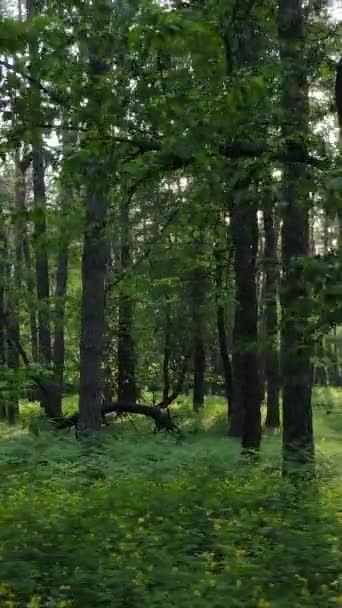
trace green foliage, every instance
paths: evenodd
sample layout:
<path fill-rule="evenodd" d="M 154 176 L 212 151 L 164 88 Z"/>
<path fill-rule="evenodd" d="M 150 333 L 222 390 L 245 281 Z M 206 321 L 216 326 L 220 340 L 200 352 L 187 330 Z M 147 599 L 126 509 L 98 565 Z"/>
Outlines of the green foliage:
<path fill-rule="evenodd" d="M 318 319 L 317 325 L 319 331 L 323 332 L 334 326 L 338 325 L 342 323 L 342 284 L 341 280 L 342 272 L 342 257 L 339 251 L 338 253 L 330 253 L 324 256 L 317 256 L 305 259 L 304 266 L 305 277 L 310 288 L 312 300 L 312 307 L 314 316 Z"/>
<path fill-rule="evenodd" d="M 169 437 L 152 436 L 146 422 L 134 429 L 125 421 L 114 426 L 101 445 L 77 443 L 70 433 L 53 436 L 43 429 L 36 435 L 17 430 L 2 431 L 0 458 L 2 469 L 0 515 L 1 606 L 8 608 L 87 608 L 91 606 L 111 608 L 135 607 L 182 608 L 190 605 L 196 608 L 232 606 L 238 608 L 324 608 L 341 605 L 342 525 L 341 515 L 342 501 L 341 481 L 335 468 L 334 446 L 322 440 L 334 437 L 329 417 L 317 410 L 318 444 L 328 452 L 319 458 L 319 484 L 304 481 L 300 487 L 280 479 L 277 463 L 278 436 L 266 436 L 263 463 L 256 469 L 239 462 L 238 444 L 223 437 L 225 409 L 214 397 L 195 424 L 186 401 L 178 410 L 187 433 L 181 442 Z M 342 428 L 341 409 L 332 416 L 340 434 Z M 319 405 L 325 394 L 320 392 L 316 397 Z M 340 402 L 340 393 L 335 392 L 336 403 Z"/>

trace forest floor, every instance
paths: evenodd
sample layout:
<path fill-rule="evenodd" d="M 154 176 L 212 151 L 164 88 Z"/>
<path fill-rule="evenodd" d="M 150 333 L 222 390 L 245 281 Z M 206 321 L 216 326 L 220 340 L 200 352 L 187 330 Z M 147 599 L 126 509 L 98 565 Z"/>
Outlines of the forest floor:
<path fill-rule="evenodd" d="M 315 390 L 315 427 L 317 447 L 317 479 L 282 480 L 280 474 L 280 433 L 264 434 L 261 460 L 256 466 L 241 462 L 238 442 L 225 437 L 226 409 L 221 399 L 212 397 L 199 417 L 194 418 L 187 401 L 175 406 L 179 424 L 184 431 L 182 438 L 152 433 L 152 421 L 135 418 L 112 424 L 103 434 L 101 442 L 77 442 L 72 432 L 53 433 L 37 420 L 36 405 L 24 405 L 21 424 L 14 428 L 0 427 L 0 608 L 305 608 L 342 606 L 342 390 Z M 65 404 L 68 411 L 74 410 L 76 400 L 70 399 Z"/>

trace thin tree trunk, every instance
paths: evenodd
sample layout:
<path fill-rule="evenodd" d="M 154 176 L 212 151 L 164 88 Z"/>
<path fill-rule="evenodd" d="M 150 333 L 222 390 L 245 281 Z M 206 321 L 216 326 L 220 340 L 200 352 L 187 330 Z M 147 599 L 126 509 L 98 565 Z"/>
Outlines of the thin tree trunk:
<path fill-rule="evenodd" d="M 4 220 L 1 213 L 0 218 L 0 365 L 3 370 L 6 364 L 6 313 L 5 296 L 6 274 L 6 259 L 7 243 L 5 231 Z M 0 398 L 0 420 L 6 420 L 6 400 L 3 391 L 1 391 Z"/>
<path fill-rule="evenodd" d="M 198 412 L 204 405 L 205 399 L 205 382 L 206 360 L 206 356 L 204 344 L 203 339 L 201 335 L 197 333 L 194 337 L 194 349 L 193 362 L 194 368 L 193 391 L 193 407 L 194 411 Z"/>
<path fill-rule="evenodd" d="M 124 282 L 120 282 L 119 309 L 118 350 L 118 400 L 122 402 L 127 402 L 134 403 L 137 398 L 137 392 L 135 376 L 135 346 L 133 330 L 134 316 L 134 305 L 132 296 L 130 291 L 131 287 Z M 120 259 L 121 273 L 127 272 L 132 263 L 130 226 L 129 209 L 129 197 L 122 196 L 120 208 Z"/>
<path fill-rule="evenodd" d="M 33 131 L 32 146 L 33 197 L 34 201 L 34 240 L 36 275 L 37 296 L 38 300 L 38 331 L 39 359 L 44 368 L 50 369 L 52 360 L 50 321 L 50 295 L 49 270 L 47 244 L 46 199 L 45 176 L 43 141 L 41 132 L 37 127 L 40 121 L 41 111 L 41 99 L 39 87 L 32 85 L 32 117 L 35 127 Z M 31 73 L 36 82 L 40 82 L 39 65 L 40 60 L 37 42 L 30 42 Z M 53 418 L 61 415 L 61 411 L 53 408 L 48 392 L 40 395 L 41 404 L 48 416 Z M 27 6 L 28 20 L 33 18 L 39 13 L 39 6 L 36 0 L 27 0 Z"/>
<path fill-rule="evenodd" d="M 233 389 L 232 378 L 232 368 L 228 348 L 228 343 L 225 318 L 225 308 L 222 300 L 223 296 L 223 275 L 225 268 L 225 251 L 220 248 L 220 244 L 218 242 L 214 252 L 216 265 L 215 266 L 216 292 L 216 318 L 220 352 L 224 377 L 225 392 L 227 401 L 228 411 L 228 418 L 230 418 L 231 410 Z"/>
<path fill-rule="evenodd" d="M 63 222 L 62 231 L 60 235 L 60 244 L 57 262 L 55 301 L 55 312 L 54 342 L 53 357 L 54 373 L 56 384 L 56 389 L 53 394 L 54 406 L 55 409 L 62 412 L 62 406 L 64 375 L 65 357 L 65 310 L 67 290 L 69 259 L 69 241 L 68 230 L 64 231 L 71 205 L 72 195 L 72 189 L 70 185 L 70 179 L 64 168 L 62 184 L 62 195 L 60 212 Z M 75 143 L 75 132 L 64 134 L 64 150 L 66 150 Z"/>
<path fill-rule="evenodd" d="M 38 146 L 33 149 L 33 181 L 35 212 L 36 217 L 34 235 L 36 259 L 37 293 L 39 308 L 38 318 L 39 322 L 38 333 L 40 361 L 48 368 L 51 364 L 51 340 L 50 327 L 49 298 L 50 294 L 49 279 L 48 256 L 46 246 L 47 227 L 46 222 L 46 204 L 45 181 L 45 174 L 42 147 Z"/>
<path fill-rule="evenodd" d="M 265 244 L 265 238 L 263 225 L 262 221 L 257 218 L 258 224 L 258 247 L 256 265 L 257 304 L 258 306 L 258 333 L 259 343 L 263 346 L 266 340 L 266 328 L 265 309 L 266 287 L 266 279 L 265 270 L 263 265 Z M 265 349 L 261 347 L 259 350 L 259 372 L 261 396 L 263 402 L 265 400 L 266 382 L 266 364 Z"/>
<path fill-rule="evenodd" d="M 298 260 L 307 256 L 309 249 L 309 234 L 308 207 L 302 193 L 307 176 L 305 167 L 294 163 L 289 163 L 284 167 L 283 184 L 284 196 L 282 242 L 283 273 L 282 296 L 282 343 L 281 347 L 283 390 L 283 442 L 284 472 L 288 471 L 288 464 L 292 461 L 299 463 L 308 463 L 314 457 L 314 444 L 311 401 L 312 383 L 312 369 L 311 360 L 312 348 L 310 330 L 308 320 L 308 297 L 303 274 Z M 305 32 L 302 0 L 279 0 L 279 33 L 282 68 L 282 79 L 283 137 L 289 148 L 303 151 L 303 140 L 308 130 L 308 86 L 305 65 L 302 60 L 305 55 Z"/>
<path fill-rule="evenodd" d="M 28 298 L 31 300 L 35 292 L 36 288 L 34 277 L 34 271 L 32 267 L 32 263 L 28 232 L 26 218 L 27 211 L 26 206 L 26 182 L 25 175 L 26 169 L 21 168 L 23 184 L 25 195 L 20 198 L 21 207 L 19 212 L 22 219 L 21 223 L 23 256 L 26 270 L 26 283 Z M 37 363 L 39 359 L 38 350 L 38 334 L 36 313 L 36 309 L 32 302 L 30 301 L 29 304 L 30 329 L 31 337 L 31 346 L 32 360 Z"/>
<path fill-rule="evenodd" d="M 195 242 L 194 247 L 197 257 L 194 262 L 194 266 L 193 275 L 191 279 L 192 296 L 192 320 L 193 342 L 193 409 L 196 413 L 204 406 L 205 398 L 205 383 L 206 361 L 204 317 L 205 295 L 205 291 L 206 287 L 201 258 L 202 252 L 202 242 L 199 240 Z"/>
<path fill-rule="evenodd" d="M 171 326 L 170 309 L 170 305 L 168 301 L 166 302 L 165 319 L 165 330 L 164 345 L 163 368 L 163 401 L 167 402 L 169 396 L 170 388 L 170 368 L 169 370 L 171 355 Z"/>
<path fill-rule="evenodd" d="M 19 396 L 18 396 L 16 375 L 19 368 L 19 357 L 17 346 L 20 342 L 19 300 L 22 292 L 22 265 L 23 259 L 22 236 L 22 210 L 25 205 L 26 191 L 25 176 L 21 169 L 19 151 L 18 149 L 15 154 L 15 202 L 12 239 L 14 254 L 14 261 L 8 266 L 9 283 L 11 282 L 14 288 L 8 299 L 7 306 L 7 361 L 8 367 L 13 373 L 12 383 L 7 404 L 7 419 L 10 424 L 15 424 L 19 411 Z"/>
<path fill-rule="evenodd" d="M 11 385 L 8 394 L 6 412 L 7 410 L 7 420 L 10 425 L 15 424 L 16 421 L 19 414 L 19 400 L 18 396 L 16 374 L 19 367 L 19 357 L 16 345 L 19 341 L 20 334 L 18 314 L 17 307 L 9 303 L 8 302 L 7 309 L 7 362 L 9 370 L 11 370 L 13 375 L 11 381 Z"/>
<path fill-rule="evenodd" d="M 264 259 L 265 279 L 265 295 L 264 302 L 266 362 L 267 406 L 267 411 L 265 425 L 268 428 L 278 428 L 280 424 L 279 400 L 280 386 L 279 354 L 278 349 L 279 340 L 278 329 L 278 294 L 279 272 L 279 264 L 277 254 L 277 243 L 275 229 L 275 209 L 274 204 L 265 207 L 263 212 L 265 241 Z"/>
<path fill-rule="evenodd" d="M 231 436 L 242 436 L 242 444 L 243 450 L 259 450 L 261 435 L 261 395 L 258 362 L 258 324 L 256 274 L 256 259 L 258 243 L 258 231 L 256 207 L 246 201 L 235 205 L 232 211 L 231 226 L 234 249 L 236 293 L 236 306 L 233 339 L 233 404 L 229 432 Z"/>
<path fill-rule="evenodd" d="M 116 390 L 116 378 L 117 346 L 116 342 L 117 330 L 117 315 L 118 311 L 116 302 L 110 298 L 110 289 L 114 274 L 120 275 L 120 264 L 119 245 L 118 240 L 108 242 L 108 251 L 106 271 L 105 290 L 105 333 L 103 363 L 103 398 L 105 403 L 114 401 L 114 397 Z"/>
<path fill-rule="evenodd" d="M 65 353 L 65 301 L 67 288 L 68 270 L 69 248 L 67 239 L 61 236 L 61 243 L 57 263 L 56 284 L 55 323 L 54 346 L 53 358 L 54 372 L 56 383 L 56 389 L 53 395 L 55 411 L 62 411 L 62 403 L 64 375 Z M 63 201 L 62 208 L 62 215 L 66 217 L 67 210 L 69 203 Z M 65 193 L 67 198 L 69 193 Z"/>

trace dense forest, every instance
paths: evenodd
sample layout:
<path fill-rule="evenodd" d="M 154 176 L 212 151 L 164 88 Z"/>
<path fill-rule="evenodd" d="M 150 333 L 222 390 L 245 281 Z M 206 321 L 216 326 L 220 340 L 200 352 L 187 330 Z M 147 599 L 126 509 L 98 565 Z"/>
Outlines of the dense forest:
<path fill-rule="evenodd" d="M 4 608 L 181 607 L 306 608 L 342 605 L 341 486 L 338 443 L 342 437 L 342 110 L 341 5 L 321 0 L 1 0 L 0 9 L 0 460 L 3 467 L 0 548 L 0 603 Z"/>

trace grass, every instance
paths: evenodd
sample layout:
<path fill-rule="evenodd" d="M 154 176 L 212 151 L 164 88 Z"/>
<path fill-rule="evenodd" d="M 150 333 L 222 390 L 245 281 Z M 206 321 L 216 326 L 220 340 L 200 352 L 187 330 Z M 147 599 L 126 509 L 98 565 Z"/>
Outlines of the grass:
<path fill-rule="evenodd" d="M 22 425 L 11 429 L 2 427 L 0 437 L 1 491 L 0 516 L 0 608 L 183 608 L 188 607 L 305 608 L 342 606 L 342 483 L 341 479 L 342 391 L 315 391 L 315 412 L 318 480 L 294 485 L 279 478 L 280 434 L 266 434 L 263 439 L 262 458 L 258 467 L 241 463 L 238 442 L 226 438 L 226 414 L 223 402 L 216 398 L 209 398 L 205 409 L 198 418 L 193 418 L 187 401 L 177 406 L 177 415 L 186 435 L 182 439 L 152 434 L 150 420 L 115 423 L 100 441 L 86 444 L 76 441 L 70 432 L 53 433 L 37 422 L 37 407 L 26 403 L 23 407 Z M 68 399 L 64 407 L 72 412 L 76 401 Z"/>

